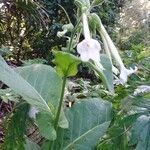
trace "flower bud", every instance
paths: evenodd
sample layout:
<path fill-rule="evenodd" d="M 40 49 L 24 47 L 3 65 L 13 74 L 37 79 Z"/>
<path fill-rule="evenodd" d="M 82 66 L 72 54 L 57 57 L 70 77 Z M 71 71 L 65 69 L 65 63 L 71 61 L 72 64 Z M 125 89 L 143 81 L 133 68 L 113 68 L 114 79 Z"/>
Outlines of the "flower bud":
<path fill-rule="evenodd" d="M 57 34 L 58 37 L 62 37 L 68 32 L 72 31 L 74 27 L 71 23 L 67 24 L 62 26 L 63 31 L 58 31 Z"/>

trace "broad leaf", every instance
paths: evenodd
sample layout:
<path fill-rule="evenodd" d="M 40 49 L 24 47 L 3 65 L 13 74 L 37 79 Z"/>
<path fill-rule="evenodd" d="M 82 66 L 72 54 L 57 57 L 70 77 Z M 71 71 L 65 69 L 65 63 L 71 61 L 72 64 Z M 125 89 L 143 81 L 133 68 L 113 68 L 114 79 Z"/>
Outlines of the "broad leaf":
<path fill-rule="evenodd" d="M 37 144 L 33 142 L 28 139 L 26 139 L 26 142 L 24 146 L 25 150 L 40 150 L 40 148 Z"/>
<path fill-rule="evenodd" d="M 136 150 L 146 150 L 150 149 L 150 116 L 149 112 L 150 106 L 150 100 L 141 96 L 131 97 L 131 96 L 123 100 L 122 104 L 123 106 L 123 108 L 126 112 L 127 110 L 130 115 L 127 117 L 131 119 L 132 116 L 135 116 L 135 118 L 132 118 L 132 127 L 130 131 L 130 136 L 131 134 L 129 141 L 129 145 L 134 146 L 136 145 Z M 129 119 L 128 120 L 129 122 Z"/>
<path fill-rule="evenodd" d="M 52 123 L 52 119 L 54 121 L 56 113 L 58 108 L 61 90 L 62 82 L 61 78 L 56 74 L 55 70 L 51 67 L 46 65 L 39 64 L 37 65 L 32 65 L 24 67 L 17 68 L 16 70 L 26 81 L 32 85 L 41 96 L 47 103 L 51 110 L 53 115 L 51 116 L 48 114 L 40 113 L 40 114 L 37 119 L 37 123 L 41 133 L 44 137 L 48 139 L 53 140 L 56 138 L 56 134 L 53 127 Z M 68 127 L 68 122 L 62 110 L 62 112 L 60 117 L 59 126 L 66 128 Z M 62 122 L 64 123 L 62 126 Z"/>
<path fill-rule="evenodd" d="M 41 112 L 37 114 L 36 118 L 36 122 L 39 128 L 41 135 L 47 139 L 51 140 L 55 140 L 56 138 L 56 132 L 52 123 L 53 121 L 51 117 L 48 113 Z"/>
<path fill-rule="evenodd" d="M 46 102 L 37 91 L 34 87 L 33 87 L 24 79 L 12 69 L 8 66 L 2 57 L 0 55 L 0 81 L 4 82 L 7 85 L 17 93 L 23 97 L 28 103 L 41 109 L 48 111 L 50 111 L 50 109 L 47 104 Z"/>
<path fill-rule="evenodd" d="M 55 110 L 59 103 L 60 94 L 61 90 L 62 81 L 53 68 L 49 66 L 41 64 L 37 64 L 33 65 L 22 67 L 17 68 L 16 71 L 32 86 L 38 93 L 42 98 L 45 102 L 46 101 L 51 109 L 51 110 Z"/>
<path fill-rule="evenodd" d="M 94 99 L 85 99 L 74 104 L 72 108 L 71 108 L 66 111 L 66 115 L 69 122 L 69 128 L 67 129 L 63 129 L 59 128 L 58 135 L 59 135 L 55 141 L 53 149 L 66 150 L 74 149 L 77 150 L 93 150 L 98 142 L 99 138 L 101 138 L 105 133 L 110 124 L 111 118 L 111 103 L 103 101 L 102 100 L 97 98 L 92 98 Z"/>
<path fill-rule="evenodd" d="M 63 76 L 67 76 L 67 77 L 76 75 L 77 71 L 78 71 L 77 68 L 77 67 L 80 62 L 80 60 L 78 58 L 71 54 L 63 52 L 57 51 L 59 52 L 54 52 L 55 58 L 54 62 L 56 66 L 56 71 L 57 71 L 59 75 Z"/>
<path fill-rule="evenodd" d="M 0 59 L 0 72 L 1 70 L 0 76 L 0 80 L 4 82 L 6 84 L 17 93 L 23 97 L 28 103 L 34 106 L 40 110 L 45 110 L 52 115 L 53 119 L 55 118 L 56 112 L 58 108 L 59 101 L 62 83 L 62 82 L 61 78 L 60 78 L 52 67 L 45 65 L 41 65 L 41 64 L 22 67 L 15 69 L 15 71 L 8 66 L 2 58 L 1 56 Z M 60 121 L 62 122 L 62 120 L 66 122 L 67 125 L 67 121 L 64 115 L 61 115 Z M 43 136 L 44 134 L 46 138 L 53 139 L 55 139 L 55 135 L 54 137 L 48 137 L 42 132 Z M 51 124 L 51 122 L 49 122 L 49 126 L 52 130 L 53 131 Z M 17 71 L 18 73 L 14 72 Z M 44 130 L 39 130 L 42 131 Z"/>
<path fill-rule="evenodd" d="M 136 149 L 137 150 L 146 150 L 150 149 L 150 116 L 143 115 L 139 117 L 132 128 L 131 132 L 130 143 L 132 145 L 133 145 L 137 144 Z"/>

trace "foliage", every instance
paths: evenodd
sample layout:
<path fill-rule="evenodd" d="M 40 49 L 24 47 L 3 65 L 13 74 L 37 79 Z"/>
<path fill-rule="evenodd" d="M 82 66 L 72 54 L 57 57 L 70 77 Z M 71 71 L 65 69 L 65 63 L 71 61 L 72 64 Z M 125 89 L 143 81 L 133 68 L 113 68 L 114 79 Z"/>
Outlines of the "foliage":
<path fill-rule="evenodd" d="M 14 110 L 10 113 L 6 119 L 6 130 L 5 141 L 1 148 L 6 149 L 37 150 L 41 149 L 46 150 L 65 149 L 91 150 L 95 149 L 102 150 L 124 150 L 129 149 L 144 150 L 149 149 L 150 145 L 149 137 L 150 127 L 150 94 L 143 90 L 139 93 L 135 93 L 139 85 L 149 85 L 150 81 L 149 76 L 150 72 L 149 67 L 149 59 L 147 51 L 144 44 L 132 45 L 132 51 L 127 51 L 123 54 L 124 60 L 129 68 L 137 64 L 139 69 L 137 74 L 132 75 L 126 85 L 115 85 L 114 79 L 118 79 L 117 75 L 113 72 L 113 61 L 107 52 L 100 55 L 99 61 L 95 61 L 94 58 L 84 62 L 77 54 L 75 49 L 81 38 L 83 38 L 82 33 L 84 23 L 81 22 L 82 14 L 86 10 L 89 21 L 94 11 L 97 17 L 92 20 L 96 25 L 92 30 L 91 34 L 97 41 L 104 37 L 102 50 L 111 49 L 116 48 L 106 31 L 97 36 L 97 31 L 105 29 L 102 23 L 103 21 L 111 26 L 114 24 L 113 20 L 117 11 L 118 3 L 114 0 L 103 2 L 100 0 L 93 0 L 90 6 L 89 0 L 76 0 L 74 6 L 74 1 L 52 1 L 42 0 L 34 1 L 15 0 L 8 3 L 7 1 L 3 4 L 6 9 L 6 14 L 2 13 L 2 19 L 0 29 L 7 35 L 0 42 L 6 46 L 13 46 L 12 54 L 5 52 L 5 58 L 14 57 L 13 54 L 17 54 L 17 61 L 27 58 L 21 67 L 11 68 L 7 64 L 1 55 L 0 58 L 0 81 L 7 85 L 6 89 L 0 90 L 0 96 L 4 102 L 13 99 L 15 105 Z M 77 75 L 78 71 L 78 65 L 82 63 L 88 67 L 95 75 L 96 81 L 80 79 Z M 32 142 L 26 131 L 29 119 L 32 125 L 36 126 L 39 133 L 42 139 L 40 144 Z M 29 60 L 25 51 L 25 44 L 32 52 L 35 50 L 37 55 L 33 55 L 36 59 Z M 51 67 L 44 58 L 49 57 L 49 49 L 53 49 L 53 54 L 54 58 Z M 124 65 L 117 51 L 112 52 L 114 56 L 119 63 Z M 21 32 L 25 27 L 25 32 L 31 33 L 20 37 Z M 64 34 L 59 34 L 62 38 L 57 38 L 58 28 L 60 33 L 64 32 Z M 10 20 L 10 24 L 4 19 L 6 15 Z M 72 81 L 74 85 L 70 88 L 68 81 Z M 7 29 L 13 26 L 9 33 Z M 98 16 L 97 13 L 101 8 L 101 12 Z M 9 40 L 12 33 L 12 41 Z M 17 11 L 12 10 L 14 6 Z M 90 42 L 86 45 L 90 47 Z M 1 49 L 3 54 L 5 49 Z M 17 21 L 20 16 L 20 22 Z M 61 32 L 61 26 L 64 31 Z M 42 52 L 38 53 L 42 48 Z M 107 16 L 105 11 L 108 11 Z M 99 15 L 102 19 L 100 20 Z"/>
<path fill-rule="evenodd" d="M 63 52 L 55 52 L 55 60 L 53 61 L 56 66 L 56 69 L 57 73 L 61 76 L 67 76 L 67 77 L 76 75 L 77 71 L 77 66 L 80 62 L 80 60 L 76 57 L 70 54 Z"/>
<path fill-rule="evenodd" d="M 107 129 L 110 123 L 111 117 L 111 103 L 102 101 L 101 99 L 95 99 L 84 99 L 81 101 L 76 103 L 72 108 L 67 110 L 66 112 L 66 116 L 69 122 L 69 128 L 67 129 L 59 129 L 58 132 L 59 135 L 56 140 L 54 144 L 54 149 L 64 149 L 68 150 L 73 148 L 76 149 L 94 149 L 97 143 L 99 138 L 103 136 Z M 64 140 L 61 139 L 63 138 Z"/>
<path fill-rule="evenodd" d="M 138 66 L 139 70 L 138 75 L 133 75 L 129 81 L 130 85 L 127 86 L 129 87 L 117 86 L 116 89 L 116 96 L 110 99 L 113 100 L 113 106 L 115 114 L 114 115 L 114 121 L 109 130 L 107 135 L 98 146 L 97 149 L 104 150 L 110 149 L 114 150 L 118 149 L 138 149 L 142 149 L 144 150 L 149 149 L 150 145 L 149 140 L 149 129 L 150 121 L 149 123 L 150 112 L 149 114 L 150 98 L 149 93 L 150 92 L 146 93 L 140 90 L 140 91 L 141 92 L 136 95 L 135 93 L 135 89 L 140 85 L 148 85 L 150 84 L 149 75 L 150 71 L 149 68 L 150 66 L 148 62 L 149 61 L 149 57 L 146 52 L 143 56 L 144 57 L 140 57 L 141 53 L 143 53 L 143 49 L 145 49 L 145 48 L 142 44 L 140 45 L 135 45 L 133 51 L 125 51 L 124 55 L 124 59 L 129 66 L 130 66 L 133 61 L 138 64 Z M 105 95 L 105 98 L 108 99 L 110 98 L 109 96 Z M 144 51 L 147 52 L 147 50 Z"/>
<path fill-rule="evenodd" d="M 17 104 L 19 105 L 15 107 L 17 107 L 14 112 L 13 112 L 11 117 L 9 121 L 8 121 L 6 125 L 7 125 L 7 126 L 6 130 L 7 129 L 5 138 L 5 142 L 3 147 L 5 150 L 16 149 L 24 149 L 24 145 L 25 139 L 24 135 L 26 131 L 26 128 L 28 116 L 27 114 L 29 110 L 29 105 L 26 103 L 19 103 L 21 104 Z"/>
<path fill-rule="evenodd" d="M 48 60 L 51 59 L 49 55 L 51 55 L 50 51 L 54 46 L 60 47 L 65 45 L 66 38 L 61 39 L 57 37 L 57 32 L 61 30 L 61 27 L 65 24 L 69 22 L 64 11 L 60 6 L 64 7 L 72 23 L 75 24 L 77 16 L 74 15 L 76 8 L 73 1 L 66 0 L 64 1 L 54 1 L 42 0 L 33 1 L 15 0 L 11 1 L 7 0 L 3 3 L 0 13 L 0 21 L 1 19 L 0 26 L 0 46 L 4 46 L 9 48 L 13 53 L 8 57 L 12 57 L 18 61 L 25 59 L 39 58 L 43 57 Z M 101 18 L 108 26 L 111 22 L 113 26 L 112 20 L 114 21 L 116 10 L 118 6 L 118 2 L 112 1 L 105 1 L 99 6 L 97 10 L 92 11 L 100 11 Z"/>

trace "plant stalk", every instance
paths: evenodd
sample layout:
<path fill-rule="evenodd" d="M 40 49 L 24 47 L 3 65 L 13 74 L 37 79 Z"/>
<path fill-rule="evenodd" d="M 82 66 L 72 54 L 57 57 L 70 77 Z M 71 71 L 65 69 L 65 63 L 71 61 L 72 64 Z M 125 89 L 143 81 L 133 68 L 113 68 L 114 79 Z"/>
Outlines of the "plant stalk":
<path fill-rule="evenodd" d="M 65 75 L 63 78 L 63 82 L 62 86 L 61 95 L 59 103 L 58 112 L 57 110 L 56 118 L 54 123 L 54 127 L 57 133 L 58 124 L 61 111 L 61 109 L 63 101 L 65 90 L 66 81 L 67 77 Z"/>
<path fill-rule="evenodd" d="M 67 77 L 68 76 L 64 75 L 63 80 L 61 94 L 60 98 L 59 105 L 57 112 L 55 121 L 54 122 L 54 128 L 56 131 L 56 135 L 58 131 L 58 129 L 59 118 L 60 116 L 61 110 L 63 101 L 65 90 L 65 88 Z M 50 143 L 49 150 L 53 150 L 53 147 L 54 141 L 50 141 Z"/>

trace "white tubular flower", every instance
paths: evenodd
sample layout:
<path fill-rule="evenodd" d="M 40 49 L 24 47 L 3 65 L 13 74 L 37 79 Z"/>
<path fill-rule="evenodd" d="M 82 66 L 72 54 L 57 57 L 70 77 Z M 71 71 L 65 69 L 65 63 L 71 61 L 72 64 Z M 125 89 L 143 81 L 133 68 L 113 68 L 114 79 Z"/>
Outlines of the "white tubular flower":
<path fill-rule="evenodd" d="M 117 75 L 119 74 L 119 70 L 113 65 L 112 60 L 111 54 L 106 40 L 103 34 L 101 33 L 100 32 L 104 46 L 105 51 L 107 55 L 111 62 L 112 68 L 113 73 Z"/>
<path fill-rule="evenodd" d="M 77 47 L 77 51 L 80 55 L 81 60 L 85 62 L 89 61 L 90 59 L 93 60 L 96 66 L 101 66 L 100 61 L 100 52 L 101 48 L 100 43 L 96 40 L 91 38 L 89 29 L 87 17 L 85 13 L 83 13 L 83 30 L 85 39 L 78 44 Z"/>
<path fill-rule="evenodd" d="M 124 65 L 118 52 L 116 46 L 115 46 L 107 32 L 102 23 L 101 22 L 100 28 L 101 26 L 101 31 L 100 31 L 102 35 L 103 35 L 107 42 L 109 49 L 111 53 L 115 59 L 120 68 L 120 80 L 121 84 L 125 84 L 127 81 L 128 76 L 129 76 L 137 71 L 137 67 L 134 68 L 136 69 L 129 68 L 131 69 L 127 69 Z"/>
<path fill-rule="evenodd" d="M 87 39 L 89 40 L 84 39 L 84 40 L 80 42 L 77 46 L 77 51 L 80 55 L 82 61 L 86 62 L 90 60 L 90 59 L 94 61 L 95 62 L 99 62 L 100 60 L 100 53 L 101 47 L 98 41 L 93 39 Z"/>
<path fill-rule="evenodd" d="M 125 84 L 127 81 L 128 76 L 129 76 L 134 73 L 139 69 L 136 67 L 134 69 L 130 68 L 131 69 L 126 69 L 125 67 L 121 67 L 121 70 L 119 78 L 120 77 L 121 84 Z"/>
<path fill-rule="evenodd" d="M 89 27 L 88 22 L 87 16 L 84 12 L 82 16 L 83 24 L 83 30 L 85 39 L 87 40 L 91 39 Z"/>

